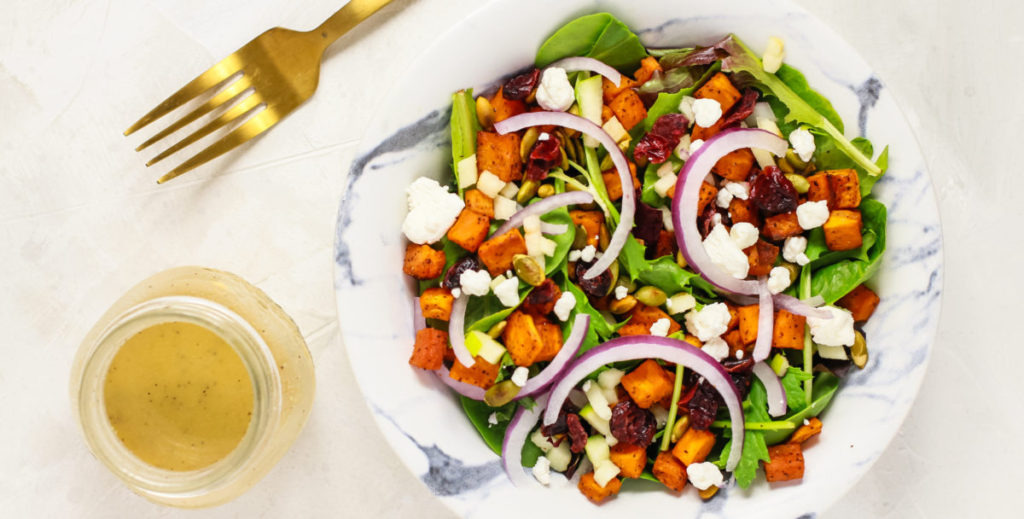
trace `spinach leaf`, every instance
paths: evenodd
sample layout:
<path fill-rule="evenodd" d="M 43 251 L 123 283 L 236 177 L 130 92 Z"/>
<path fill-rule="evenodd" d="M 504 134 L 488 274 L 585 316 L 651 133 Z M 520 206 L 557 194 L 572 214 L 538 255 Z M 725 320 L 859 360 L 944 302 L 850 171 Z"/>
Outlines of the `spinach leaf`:
<path fill-rule="evenodd" d="M 764 434 L 774 431 L 748 430 L 744 433 L 744 442 L 740 460 L 733 472 L 739 486 L 743 488 L 749 487 L 755 477 L 761 461 L 770 461 Z M 745 422 L 767 422 L 772 420 L 767 412 L 767 395 L 764 386 L 755 378 L 752 382 L 749 394 L 744 404 Z M 718 464 L 724 466 L 728 460 L 732 439 L 723 448 Z"/>
<path fill-rule="evenodd" d="M 784 376 L 780 379 L 786 394 L 789 412 L 798 412 L 807 407 L 807 403 L 803 386 L 803 381 L 813 378 L 813 375 L 802 370 L 802 369 L 790 366 Z"/>
<path fill-rule="evenodd" d="M 502 445 L 505 431 L 518 405 L 517 401 L 498 408 L 492 408 L 483 402 L 460 396 L 460 400 L 463 410 L 484 441 L 491 450 L 500 455 L 502 451 Z M 489 417 L 493 412 L 496 416 L 498 424 L 494 425 L 489 424 Z"/>
<path fill-rule="evenodd" d="M 629 274 L 631 280 L 639 280 L 646 284 L 655 286 L 670 295 L 685 291 L 691 293 L 701 302 L 709 302 L 717 297 L 713 287 L 696 273 L 682 268 L 669 256 L 663 256 L 650 261 L 644 258 L 645 248 L 631 234 L 619 255 L 619 260 L 623 270 Z"/>
<path fill-rule="evenodd" d="M 813 380 L 813 396 L 811 404 L 799 411 L 791 413 L 781 420 L 791 423 L 798 428 L 805 419 L 817 416 L 828 406 L 839 385 L 839 378 L 829 373 L 819 373 Z M 786 440 L 791 435 L 792 430 L 763 431 L 765 442 L 769 445 L 774 445 Z"/>
<path fill-rule="evenodd" d="M 827 304 L 832 304 L 860 284 L 872 277 L 878 270 L 881 258 L 886 246 L 886 207 L 882 203 L 872 199 L 865 199 L 860 206 L 864 231 L 864 243 L 851 258 L 832 263 L 815 270 L 811 283 L 811 294 L 822 296 Z M 828 260 L 829 255 L 823 253 L 816 261 Z M 816 253 L 819 246 L 816 242 Z M 810 251 L 810 239 L 808 248 Z"/>
<path fill-rule="evenodd" d="M 576 305 L 571 314 L 568 323 L 573 322 L 577 314 L 582 313 L 589 315 L 591 319 L 591 323 L 579 352 L 581 354 L 603 341 L 610 339 L 623 324 L 617 324 L 609 323 L 605 317 L 590 304 L 585 293 L 577 286 L 569 281 L 565 271 L 566 267 L 563 266 L 560 278 L 555 280 L 562 291 L 572 293 L 576 301 Z M 567 325 L 563 333 L 568 334 L 570 329 Z"/>
<path fill-rule="evenodd" d="M 543 67 L 562 58 L 574 56 L 583 56 L 595 58 L 623 72 L 632 72 L 639 67 L 639 62 L 648 55 L 646 49 L 635 34 L 623 23 L 609 13 L 595 13 L 578 18 L 567 23 L 550 36 L 539 48 L 535 61 L 536 67 Z"/>
<path fill-rule="evenodd" d="M 450 121 L 453 165 L 453 170 L 456 180 L 455 184 L 458 185 L 458 162 L 476 153 L 476 136 L 480 128 L 476 113 L 475 103 L 471 89 L 457 91 L 452 98 L 452 109 Z M 462 188 L 457 191 L 462 195 Z"/>

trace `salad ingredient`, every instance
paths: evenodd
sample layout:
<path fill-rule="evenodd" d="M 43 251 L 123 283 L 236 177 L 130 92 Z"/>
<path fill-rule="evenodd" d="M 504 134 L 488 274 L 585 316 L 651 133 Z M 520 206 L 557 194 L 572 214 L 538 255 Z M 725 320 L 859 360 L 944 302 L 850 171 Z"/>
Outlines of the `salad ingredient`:
<path fill-rule="evenodd" d="M 522 100 L 528 97 L 536 85 L 540 76 L 540 69 L 533 68 L 527 72 L 515 76 L 506 82 L 502 87 L 502 91 L 505 98 L 512 100 Z"/>
<path fill-rule="evenodd" d="M 563 294 L 555 282 L 549 279 L 545 279 L 542 283 L 528 294 L 524 301 L 523 310 L 535 316 L 541 316 L 549 314 L 553 311 L 556 304 Z"/>
<path fill-rule="evenodd" d="M 454 355 L 459 365 L 469 368 L 473 366 L 475 361 L 465 345 L 465 337 L 464 333 L 466 308 L 470 297 L 468 293 L 464 293 L 455 299 L 450 317 L 448 333 Z M 460 279 L 460 282 L 465 279 L 466 274 L 474 271 L 466 271 Z M 455 370 L 455 366 L 453 366 L 453 373 Z"/>
<path fill-rule="evenodd" d="M 759 362 L 766 358 L 770 353 L 771 348 L 774 344 L 774 336 L 780 332 L 775 329 L 775 322 L 773 321 L 774 301 L 770 290 L 766 283 L 762 283 L 759 288 L 758 311 L 758 317 L 756 333 L 755 345 L 753 353 L 753 358 L 755 362 Z"/>
<path fill-rule="evenodd" d="M 746 255 L 736 242 L 732 238 L 724 225 L 720 223 L 714 226 L 702 243 L 704 249 L 712 262 L 734 278 L 743 280 L 748 276 L 750 266 Z"/>
<path fill-rule="evenodd" d="M 583 475 L 580 479 L 578 485 L 579 490 L 589 499 L 595 503 L 600 503 L 609 497 L 618 493 L 621 488 L 621 479 L 613 478 L 608 481 L 604 485 L 600 485 L 596 480 L 594 472 L 590 472 Z"/>
<path fill-rule="evenodd" d="M 798 193 L 790 180 L 776 167 L 769 166 L 759 175 L 754 178 L 750 185 L 750 196 L 756 206 L 767 214 L 772 215 L 794 211 L 797 207 Z"/>
<path fill-rule="evenodd" d="M 570 362 L 580 349 L 590 324 L 590 316 L 586 314 L 579 314 L 575 319 L 569 335 L 561 347 L 548 365 L 536 375 L 528 379 L 519 394 L 519 398 L 531 397 L 545 390 L 553 382 L 559 378 L 568 367 Z M 556 326 L 555 329 L 560 335 L 560 331 Z"/>
<path fill-rule="evenodd" d="M 506 186 L 506 182 L 488 170 L 485 170 L 480 173 L 476 185 L 478 190 L 483 194 L 493 199 L 498 196 Z"/>
<path fill-rule="evenodd" d="M 584 79 L 578 80 L 575 89 L 575 97 L 579 110 L 579 115 L 584 118 L 599 126 L 602 124 L 602 92 L 601 90 L 602 78 L 598 76 L 594 76 Z M 592 137 L 584 135 L 583 144 L 587 147 L 595 148 L 600 144 Z"/>
<path fill-rule="evenodd" d="M 705 491 L 712 487 L 717 487 L 722 485 L 724 481 L 723 475 L 719 468 L 712 463 L 708 462 L 701 462 L 686 466 L 686 473 L 690 483 L 696 488 L 701 491 Z"/>
<path fill-rule="evenodd" d="M 714 303 L 706 305 L 699 310 L 693 310 L 686 314 L 685 319 L 687 331 L 697 337 L 700 341 L 705 342 L 714 337 L 718 337 L 728 330 L 731 317 L 729 310 L 725 303 Z"/>
<path fill-rule="evenodd" d="M 502 305 L 510 308 L 519 305 L 520 301 L 518 292 L 519 286 L 519 279 L 516 276 L 506 279 L 493 288 L 493 292 L 498 298 Z"/>
<path fill-rule="evenodd" d="M 780 266 L 771 269 L 767 282 L 767 287 L 771 294 L 777 294 L 782 292 L 792 284 L 790 270 L 784 267 Z"/>
<path fill-rule="evenodd" d="M 630 312 L 630 318 L 629 322 L 621 326 L 618 331 L 620 336 L 641 335 L 648 335 L 652 326 L 663 319 L 667 319 L 669 323 L 668 334 L 673 334 L 681 329 L 680 325 L 673 320 L 663 311 L 659 308 L 640 304 L 636 304 Z"/>
<path fill-rule="evenodd" d="M 800 444 L 787 443 L 769 447 L 768 449 L 770 460 L 764 464 L 765 475 L 768 482 L 779 482 L 802 478 L 804 471 L 804 459 L 801 446 Z"/>
<path fill-rule="evenodd" d="M 793 150 L 799 158 L 802 163 L 807 163 L 812 159 L 815 149 L 814 137 L 806 128 L 798 128 L 789 133 L 789 141 L 792 146 Z M 794 167 L 804 167 L 805 164 L 799 166 L 793 164 Z M 787 152 L 787 161 L 790 155 Z"/>
<path fill-rule="evenodd" d="M 514 228 L 504 233 L 492 236 L 478 248 L 477 254 L 491 276 L 497 276 L 513 268 L 513 258 L 520 254 L 527 254 L 527 248 L 525 240 L 518 229 Z"/>
<path fill-rule="evenodd" d="M 447 237 L 451 242 L 456 244 L 468 251 L 475 252 L 481 243 L 486 239 L 489 229 L 490 219 L 486 216 L 465 207 L 460 213 L 455 222 L 449 229 L 447 233 Z"/>
<path fill-rule="evenodd" d="M 474 400 L 484 400 L 485 396 L 485 390 L 477 385 L 470 384 L 456 379 L 447 368 L 442 365 L 436 372 L 440 380 L 446 385 L 464 397 Z"/>
<path fill-rule="evenodd" d="M 785 54 L 784 49 L 784 43 L 782 39 L 774 36 L 769 38 L 765 51 L 762 58 L 762 68 L 765 72 L 772 73 L 776 73 L 781 66 Z"/>
<path fill-rule="evenodd" d="M 772 343 L 772 347 L 779 348 L 804 349 L 804 332 L 808 319 L 807 317 L 795 314 L 781 308 L 775 315 L 773 326 Z M 818 318 L 820 322 L 829 322 L 833 320 L 827 316 Z"/>
<path fill-rule="evenodd" d="M 810 329 L 812 339 L 818 344 L 828 346 L 851 346 L 854 342 L 854 320 L 852 315 L 849 311 L 832 306 L 826 306 L 821 308 L 830 313 L 832 318 L 825 318 L 811 317 L 807 318 L 807 323 Z"/>
<path fill-rule="evenodd" d="M 646 449 L 640 446 L 626 443 L 619 443 L 610 448 L 610 459 L 620 470 L 620 474 L 625 478 L 640 478 L 647 463 Z"/>
<path fill-rule="evenodd" d="M 524 406 L 519 407 L 506 429 L 504 439 L 502 443 L 502 462 L 506 473 L 514 485 L 518 487 L 526 487 L 533 484 L 532 480 L 526 476 L 521 460 L 523 448 L 530 432 L 536 424 L 542 409 L 546 404 L 546 398 L 540 397 L 531 408 Z"/>
<path fill-rule="evenodd" d="M 481 122 L 489 117 L 493 119 L 493 111 L 486 97 L 480 96 L 474 104 L 472 89 L 458 91 L 452 95 L 452 113 L 450 119 L 452 142 L 452 162 L 455 166 L 454 172 L 461 195 L 464 186 L 473 185 L 469 178 L 462 179 L 463 173 L 460 169 L 468 157 L 473 156 L 471 176 L 476 177 L 477 169 L 475 156 L 476 152 L 476 136 L 481 127 Z M 466 177 L 470 176 L 470 172 L 466 171 Z M 467 167 L 471 163 L 465 162 Z"/>
<path fill-rule="evenodd" d="M 793 236 L 785 239 L 784 245 L 782 249 L 783 259 L 801 266 L 806 265 L 810 261 L 806 254 L 807 245 L 808 243 L 807 238 L 800 236 Z"/>
<path fill-rule="evenodd" d="M 652 412 L 639 406 L 629 398 L 617 402 L 612 410 L 609 425 L 612 434 L 619 442 L 646 448 L 652 441 L 658 425 Z"/>
<path fill-rule="evenodd" d="M 458 187 L 461 192 L 475 184 L 478 178 L 478 171 L 476 165 L 476 157 L 475 153 L 457 162 L 455 169 L 459 170 L 458 179 Z"/>
<path fill-rule="evenodd" d="M 810 184 L 807 179 L 807 178 L 799 174 L 793 173 L 786 173 L 784 176 L 791 182 L 798 194 L 807 194 L 810 188 Z"/>
<path fill-rule="evenodd" d="M 718 101 L 712 98 L 697 98 L 692 104 L 692 108 L 694 115 L 694 122 L 699 126 L 709 128 L 719 121 L 723 114 L 723 107 Z"/>
<path fill-rule="evenodd" d="M 657 456 L 652 468 L 652 473 L 656 479 L 670 489 L 678 492 L 684 490 L 687 480 L 686 467 L 671 452 L 665 451 L 661 451 Z"/>
<path fill-rule="evenodd" d="M 652 307 L 658 307 L 665 303 L 667 299 L 665 292 L 653 286 L 648 286 L 641 287 L 641 288 L 635 292 L 634 296 L 639 302 Z"/>
<path fill-rule="evenodd" d="M 423 318 L 435 319 L 447 321 L 450 316 L 454 299 L 450 291 L 444 288 L 436 287 L 425 290 L 419 299 L 419 304 Z"/>
<path fill-rule="evenodd" d="M 439 250 L 435 250 L 428 245 L 418 245 L 411 243 L 407 245 L 403 263 L 403 272 L 417 279 L 423 280 L 432 279 L 438 277 L 444 269 L 445 265 L 445 253 Z"/>
<path fill-rule="evenodd" d="M 494 199 L 487 196 L 477 189 L 465 190 L 465 197 L 466 207 L 489 218 L 495 218 L 494 203 Z"/>
<path fill-rule="evenodd" d="M 539 457 L 536 462 L 531 471 L 537 481 L 543 485 L 547 486 L 550 485 L 551 479 L 550 475 L 551 463 L 547 457 Z"/>
<path fill-rule="evenodd" d="M 520 137 L 516 134 L 500 134 L 481 130 L 477 135 L 477 166 L 480 173 L 477 187 L 481 187 L 479 182 L 486 176 L 484 172 L 489 172 L 503 182 L 516 181 L 520 180 L 522 176 L 522 160 L 519 154 L 520 144 Z M 504 184 L 492 191 L 495 196 Z M 488 196 L 492 196 L 489 192 L 485 191 Z"/>
<path fill-rule="evenodd" d="M 772 417 L 777 417 L 785 415 L 787 410 L 787 399 L 784 387 L 773 369 L 763 361 L 759 361 L 754 364 L 752 369 L 753 373 L 764 386 L 767 394 L 768 412 Z"/>
<path fill-rule="evenodd" d="M 576 307 L 576 297 L 570 292 L 565 292 L 560 295 L 554 305 L 553 310 L 558 318 L 563 322 L 568 320 L 570 311 Z"/>
<path fill-rule="evenodd" d="M 513 362 L 518 366 L 528 366 L 533 364 L 544 348 L 543 342 L 535 324 L 533 316 L 521 311 L 516 310 L 508 318 L 508 324 L 503 334 L 504 342 Z"/>
<path fill-rule="evenodd" d="M 534 287 L 539 286 L 546 281 L 543 267 L 533 258 L 524 254 L 518 254 L 513 257 L 513 268 L 517 276 L 526 283 Z"/>
<path fill-rule="evenodd" d="M 763 234 L 772 240 L 779 241 L 794 236 L 800 235 L 804 230 L 800 225 L 795 210 L 765 218 L 764 223 Z"/>
<path fill-rule="evenodd" d="M 829 211 L 826 200 L 816 202 L 812 201 L 801 204 L 796 208 L 796 214 L 799 225 L 803 230 L 808 230 L 822 226 L 829 218 Z"/>
<path fill-rule="evenodd" d="M 461 277 L 464 272 L 471 271 L 479 271 L 484 267 L 474 255 L 468 255 L 457 260 L 448 268 L 442 281 L 441 286 L 450 290 L 453 290 L 461 287 Z"/>
<path fill-rule="evenodd" d="M 520 392 L 520 387 L 514 380 L 510 379 L 496 383 L 485 391 L 482 399 L 489 407 L 500 407 L 505 405 L 512 401 Z M 494 425 L 489 423 L 493 420 L 488 419 L 489 425 Z"/>
<path fill-rule="evenodd" d="M 486 271 L 481 270 L 477 271 L 471 270 L 465 270 L 460 276 L 459 281 L 459 285 L 465 295 L 480 296 L 485 296 L 490 290 L 491 278 Z"/>
<path fill-rule="evenodd" d="M 420 176 L 406 190 L 408 198 L 409 210 L 403 222 L 402 229 L 409 241 L 416 244 L 428 244 L 438 241 L 455 221 L 465 205 L 462 199 L 455 193 L 450 193 L 447 188 L 442 186 L 435 180 Z"/>
<path fill-rule="evenodd" d="M 596 13 L 578 18 L 564 25 L 543 43 L 538 51 L 535 62 L 537 67 L 543 67 L 563 58 L 573 56 L 584 56 L 594 58 L 619 70 L 632 70 L 649 54 L 636 36 L 627 26 L 610 14 L 606 13 Z"/>
<path fill-rule="evenodd" d="M 496 236 L 501 235 L 514 228 L 522 226 L 525 219 L 536 216 L 541 216 L 557 209 L 571 205 L 582 205 L 590 203 L 594 200 L 593 195 L 584 191 L 573 191 L 554 195 L 529 205 L 516 213 L 492 234 Z"/>
<path fill-rule="evenodd" d="M 861 191 L 858 178 L 855 170 L 851 169 L 843 169 L 839 170 L 826 171 L 826 174 L 829 185 L 829 190 L 832 197 L 830 201 L 835 208 L 846 209 L 855 209 L 860 206 L 862 199 Z"/>
<path fill-rule="evenodd" d="M 565 69 L 557 67 L 549 67 L 544 70 L 541 79 L 540 84 L 536 91 L 537 101 L 540 106 L 547 110 L 556 111 L 563 111 L 568 110 L 575 100 L 573 87 L 569 82 Z"/>
<path fill-rule="evenodd" d="M 700 430 L 691 426 L 683 435 L 672 450 L 672 454 L 687 467 L 696 463 L 703 462 L 711 452 L 715 442 L 715 435 L 707 430 Z"/>
<path fill-rule="evenodd" d="M 802 426 L 795 431 L 788 441 L 788 443 L 795 444 L 801 444 L 821 432 L 823 423 L 817 417 L 813 417 L 804 421 Z"/>
<path fill-rule="evenodd" d="M 613 85 L 618 86 L 621 82 L 622 76 L 616 69 L 599 60 L 589 57 L 578 56 L 565 58 L 549 65 L 549 67 L 557 67 L 565 69 L 567 72 L 578 71 L 587 71 L 599 74 L 610 81 Z"/>
<path fill-rule="evenodd" d="M 861 232 L 862 228 L 862 220 L 861 213 L 856 210 L 837 209 L 830 214 L 827 220 L 823 225 L 825 240 L 829 249 L 835 251 L 842 251 L 856 249 L 862 245 L 863 239 Z"/>
<path fill-rule="evenodd" d="M 503 346 L 487 334 L 481 331 L 473 330 L 467 336 L 465 342 L 466 347 L 472 356 L 481 358 L 492 364 L 500 363 L 501 357 L 505 354 L 506 350 Z"/>

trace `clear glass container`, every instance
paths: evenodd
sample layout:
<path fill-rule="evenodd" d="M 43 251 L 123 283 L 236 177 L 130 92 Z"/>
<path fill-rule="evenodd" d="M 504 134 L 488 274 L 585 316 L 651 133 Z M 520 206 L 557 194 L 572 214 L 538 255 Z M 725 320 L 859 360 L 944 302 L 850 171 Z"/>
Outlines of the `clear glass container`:
<path fill-rule="evenodd" d="M 265 293 L 233 274 L 201 267 L 181 267 L 159 273 L 139 283 L 118 300 L 100 319 L 83 341 L 73 367 L 70 387 L 72 404 L 92 453 L 134 491 L 155 502 L 180 507 L 203 507 L 221 504 L 242 494 L 263 477 L 290 447 L 305 424 L 311 408 L 315 385 L 312 359 L 297 326 Z M 177 471 L 158 468 L 139 459 L 118 438 L 108 418 L 103 395 L 104 383 L 113 358 L 124 343 L 139 332 L 155 325 L 169 322 L 186 322 L 205 327 L 227 342 L 240 358 L 252 381 L 252 413 L 248 428 L 236 447 L 222 459 L 197 470 Z"/>

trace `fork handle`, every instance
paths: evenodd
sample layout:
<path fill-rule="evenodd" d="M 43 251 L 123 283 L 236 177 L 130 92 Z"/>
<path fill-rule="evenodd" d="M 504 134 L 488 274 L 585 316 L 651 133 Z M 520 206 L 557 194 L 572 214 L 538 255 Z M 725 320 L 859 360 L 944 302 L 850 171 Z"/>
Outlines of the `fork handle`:
<path fill-rule="evenodd" d="M 311 32 L 319 36 L 324 50 L 340 37 L 384 6 L 392 0 L 351 0 Z"/>

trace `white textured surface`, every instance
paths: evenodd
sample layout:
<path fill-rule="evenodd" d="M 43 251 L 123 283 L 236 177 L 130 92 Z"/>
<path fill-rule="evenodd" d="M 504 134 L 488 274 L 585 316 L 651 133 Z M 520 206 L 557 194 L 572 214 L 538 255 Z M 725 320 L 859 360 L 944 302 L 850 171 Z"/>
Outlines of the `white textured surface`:
<path fill-rule="evenodd" d="M 0 431 L 0 510 L 11 516 L 148 517 L 323 516 L 444 517 L 447 510 L 404 468 L 378 433 L 354 383 L 337 335 L 331 279 L 334 215 L 357 138 L 389 85 L 436 33 L 476 5 L 476 1 L 401 1 L 338 43 L 324 67 L 318 96 L 261 140 L 205 169 L 158 189 L 152 182 L 160 173 L 146 170 L 120 131 L 169 92 L 268 26 L 311 27 L 338 6 L 325 0 L 294 4 L 271 0 L 155 3 L 134 1 L 26 2 L 6 2 L 0 25 L 0 189 L 0 281 L 4 360 L 0 367 L 0 394 L 5 398 L 4 426 Z M 1024 433 L 1017 345 L 1008 332 L 1022 283 L 1016 276 L 1020 239 L 1001 239 L 998 229 L 1019 219 L 1022 178 L 1012 167 L 1018 139 L 1010 135 L 1022 118 L 1014 90 L 1024 76 L 1012 57 L 1024 54 L 1024 39 L 1016 32 L 1024 10 L 1018 3 L 846 2 L 799 2 L 831 25 L 865 57 L 907 111 L 929 163 L 944 220 L 946 263 L 944 320 L 920 396 L 900 434 L 872 470 L 827 517 L 1009 516 L 1017 469 L 1024 456 L 1017 437 Z M 183 263 L 229 269 L 260 285 L 295 318 L 308 339 L 317 364 L 318 395 L 311 421 L 291 452 L 259 485 L 237 501 L 213 510 L 188 514 L 152 505 L 130 493 L 87 453 L 70 414 L 66 384 L 73 350 L 101 311 L 132 283 L 158 270 Z"/>

